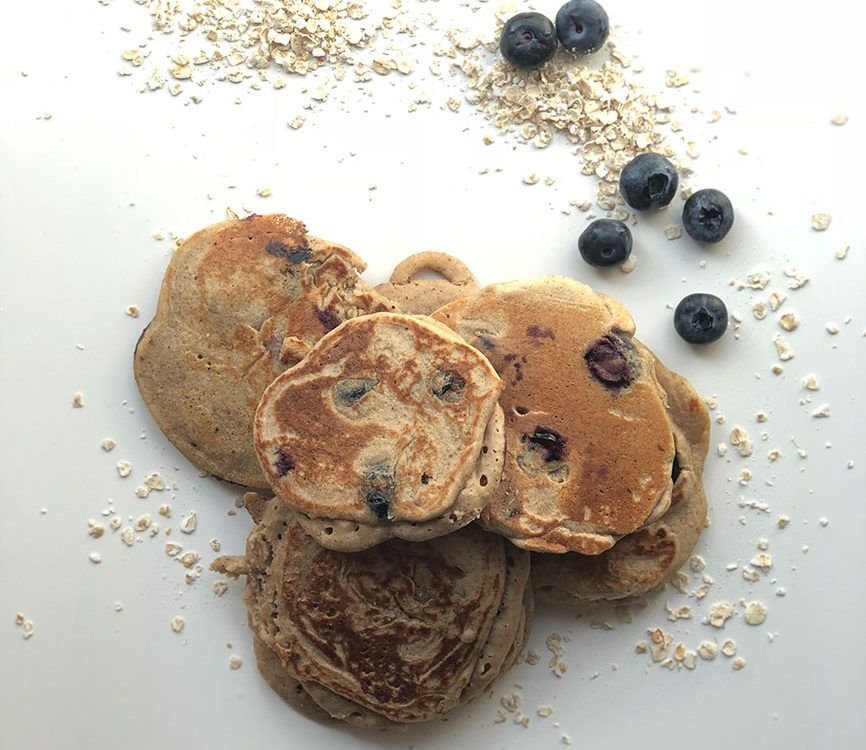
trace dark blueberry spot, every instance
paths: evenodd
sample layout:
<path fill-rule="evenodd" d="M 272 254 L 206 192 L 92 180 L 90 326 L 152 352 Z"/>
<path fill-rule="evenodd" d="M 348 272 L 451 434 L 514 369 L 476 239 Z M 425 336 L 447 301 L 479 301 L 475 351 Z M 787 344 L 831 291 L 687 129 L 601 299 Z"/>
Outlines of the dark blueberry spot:
<path fill-rule="evenodd" d="M 352 407 L 377 386 L 379 382 L 377 378 L 367 378 L 365 379 L 348 379 L 337 382 L 333 387 L 333 395 L 335 399 L 345 406 Z"/>
<path fill-rule="evenodd" d="M 500 52 L 507 61 L 516 67 L 529 70 L 540 67 L 554 56 L 558 43 L 554 24 L 544 15 L 534 12 L 522 12 L 512 17 L 504 24 L 500 39 Z"/>
<path fill-rule="evenodd" d="M 671 477 L 673 482 L 675 483 L 681 472 L 681 468 L 678 460 L 678 456 L 675 454 L 672 464 L 671 473 Z"/>
<path fill-rule="evenodd" d="M 625 202 L 631 207 L 637 210 L 657 209 L 669 205 L 676 193 L 678 186 L 678 174 L 673 164 L 659 153 L 645 153 L 637 156 L 624 167 L 620 175 L 619 188 Z"/>
<path fill-rule="evenodd" d="M 320 309 L 314 305 L 313 310 L 316 316 L 327 332 L 334 329 L 341 323 L 341 321 L 336 313 L 329 309 Z"/>
<path fill-rule="evenodd" d="M 364 495 L 367 506 L 379 522 L 386 522 L 392 519 L 391 506 L 396 488 L 396 479 L 390 466 L 382 463 L 371 468 L 365 475 Z"/>
<path fill-rule="evenodd" d="M 632 250 L 633 242 L 631 231 L 622 221 L 611 219 L 596 219 L 587 226 L 578 238 L 578 247 L 580 254 L 584 261 L 591 265 L 599 267 L 607 267 L 620 264 L 630 256 Z"/>
<path fill-rule="evenodd" d="M 609 21 L 607 13 L 595 0 L 570 0 L 561 7 L 556 16 L 556 30 L 559 41 L 570 52 L 582 54 L 589 54 L 600 49 L 609 36 Z"/>
<path fill-rule="evenodd" d="M 626 388 L 637 376 L 635 365 L 636 359 L 632 345 L 625 339 L 615 334 L 609 334 L 602 337 L 589 347 L 584 356 L 585 361 L 590 372 L 594 378 L 606 387 L 614 389 Z"/>
<path fill-rule="evenodd" d="M 715 189 L 702 189 L 692 194 L 685 203 L 683 209 L 683 225 L 687 233 L 695 240 L 706 243 L 715 243 L 721 241 L 728 233 L 734 223 L 734 212 L 731 202 L 725 194 Z"/>
<path fill-rule="evenodd" d="M 681 300 L 674 312 L 674 325 L 679 335 L 689 343 L 701 344 L 715 342 L 725 333 L 728 323 L 728 314 L 724 302 L 713 294 L 694 293 L 687 296 Z"/>
<path fill-rule="evenodd" d="M 562 461 L 567 455 L 567 439 L 554 430 L 543 426 L 537 426 L 532 435 L 526 436 L 529 442 L 541 448 L 547 452 L 544 458 L 545 462 L 558 461 Z"/>
<path fill-rule="evenodd" d="M 535 325 L 530 325 L 527 329 L 527 335 L 533 338 L 548 338 L 554 341 L 556 337 L 551 328 Z"/>
<path fill-rule="evenodd" d="M 503 358 L 505 362 L 510 362 L 514 361 L 517 357 L 517 355 L 513 353 L 508 353 L 510 354 L 506 354 Z"/>
<path fill-rule="evenodd" d="M 295 464 L 293 458 L 281 448 L 276 448 L 275 453 L 276 459 L 274 463 L 274 468 L 278 477 L 284 477 L 289 472 L 295 468 Z"/>
<path fill-rule="evenodd" d="M 272 256 L 287 259 L 290 263 L 297 264 L 312 257 L 312 252 L 309 247 L 301 246 L 289 247 L 284 243 L 277 240 L 271 240 L 266 247 L 266 252 Z"/>
<path fill-rule="evenodd" d="M 479 342 L 483 348 L 489 350 L 495 347 L 494 343 L 488 338 L 484 337 L 479 337 Z"/>
<path fill-rule="evenodd" d="M 439 370 L 434 375 L 431 382 L 431 392 L 438 398 L 448 403 L 453 403 L 459 401 L 462 397 L 462 391 L 465 385 L 465 381 L 458 373 L 451 371 Z"/>
<path fill-rule="evenodd" d="M 426 474 L 427 473 L 422 473 L 420 480 L 423 485 L 427 485 L 432 478 L 431 476 Z"/>

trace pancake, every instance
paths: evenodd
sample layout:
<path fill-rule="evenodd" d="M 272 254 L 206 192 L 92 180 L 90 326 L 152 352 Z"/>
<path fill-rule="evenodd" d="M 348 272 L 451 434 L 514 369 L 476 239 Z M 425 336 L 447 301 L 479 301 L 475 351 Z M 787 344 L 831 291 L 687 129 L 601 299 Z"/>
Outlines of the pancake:
<path fill-rule="evenodd" d="M 226 574 L 247 576 L 245 599 L 261 671 L 270 684 L 293 705 L 310 714 L 315 704 L 336 718 L 361 726 L 425 721 L 441 715 L 487 689 L 523 645 L 531 618 L 532 594 L 529 582 L 529 554 L 473 525 L 423 544 L 393 540 L 362 553 L 348 554 L 324 549 L 305 533 L 286 504 L 275 498 L 266 505 L 262 518 L 248 537 L 246 556 L 218 558 L 211 567 Z"/>
<path fill-rule="evenodd" d="M 572 279 L 548 277 L 540 279 L 492 285 L 436 311 L 433 315 L 485 354 L 505 382 L 500 401 L 506 419 L 506 453 L 501 481 L 479 519 L 486 529 L 503 535 L 519 546 L 535 552 L 599 554 L 612 547 L 616 540 L 658 520 L 670 506 L 673 481 L 671 475 L 675 449 L 663 391 L 657 380 L 653 357 L 633 340 L 634 322 L 621 304 Z"/>
<path fill-rule="evenodd" d="M 365 285 L 358 276 L 366 264 L 348 249 L 308 235 L 303 223 L 282 215 L 250 216 L 245 219 L 224 222 L 204 228 L 183 242 L 170 261 L 163 280 L 156 315 L 140 337 L 134 356 L 134 371 L 139 390 L 156 423 L 170 441 L 196 466 L 222 479 L 252 487 L 268 487 L 253 450 L 252 429 L 254 411 L 264 390 L 276 376 L 299 361 L 319 338 L 344 320 L 369 312 L 395 309 L 394 305 Z"/>
<path fill-rule="evenodd" d="M 477 290 L 476 280 L 466 265 L 458 259 L 448 254 L 432 251 L 424 251 L 407 257 L 395 267 L 389 281 L 375 287 L 376 291 L 397 304 L 399 309 L 407 313 L 428 315 L 440 307 Z M 431 278 L 421 277 L 425 272 L 439 275 Z"/>
<path fill-rule="evenodd" d="M 425 538 L 459 528 L 475 519 L 498 481 L 502 451 L 501 423 L 494 422 L 502 382 L 486 358 L 446 327 L 427 318 L 379 312 L 348 321 L 319 341 L 304 360 L 278 377 L 266 390 L 256 413 L 254 435 L 258 460 L 275 494 L 300 513 L 325 524 L 316 539 L 335 549 L 363 549 L 390 537 Z M 363 526 L 375 531 L 365 535 Z"/>
<path fill-rule="evenodd" d="M 709 444 L 710 426 L 707 410 L 697 393 L 685 379 L 655 361 L 656 375 L 666 394 L 668 409 L 676 446 L 676 462 L 672 470 L 674 484 L 670 509 L 660 520 L 619 540 L 613 548 L 595 557 L 573 553 L 561 555 L 534 554 L 533 559 L 533 580 L 537 597 L 542 600 L 579 606 L 595 603 L 619 602 L 646 594 L 659 587 L 684 565 L 691 554 L 706 523 L 707 503 L 701 479 Z"/>

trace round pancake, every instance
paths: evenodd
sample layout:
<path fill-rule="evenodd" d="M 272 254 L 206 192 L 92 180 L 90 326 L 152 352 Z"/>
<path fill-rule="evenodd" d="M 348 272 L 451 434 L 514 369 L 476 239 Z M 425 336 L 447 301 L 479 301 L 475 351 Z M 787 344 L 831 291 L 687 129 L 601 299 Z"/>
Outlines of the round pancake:
<path fill-rule="evenodd" d="M 358 276 L 366 265 L 350 250 L 307 235 L 303 223 L 282 215 L 250 216 L 245 219 L 224 222 L 202 229 L 182 243 L 168 265 L 162 285 L 156 315 L 140 337 L 134 356 L 134 371 L 139 390 L 157 425 L 174 445 L 196 466 L 218 477 L 250 487 L 268 486 L 255 457 L 252 439 L 253 416 L 262 392 L 277 375 L 300 360 L 317 340 L 344 320 L 368 312 L 394 309 L 394 305 L 365 285 Z"/>
<path fill-rule="evenodd" d="M 531 615 L 528 554 L 473 526 L 426 543 L 415 544 L 394 540 L 363 553 L 345 554 L 324 549 L 303 532 L 287 505 L 275 498 L 265 508 L 263 516 L 248 538 L 245 558 L 218 558 L 211 567 L 229 575 L 247 575 L 246 599 L 250 625 L 260 644 L 256 650 L 263 675 L 291 703 L 309 711 L 308 699 L 338 718 L 366 726 L 379 726 L 367 713 L 398 723 L 424 721 L 442 714 L 487 688 L 523 641 Z"/>
<path fill-rule="evenodd" d="M 428 315 L 440 307 L 477 290 L 476 280 L 466 265 L 458 259 L 448 254 L 432 251 L 424 251 L 407 257 L 396 266 L 388 282 L 379 285 L 374 288 L 385 297 L 395 302 L 401 310 L 407 313 Z M 438 274 L 439 278 L 415 278 L 425 272 Z"/>
<path fill-rule="evenodd" d="M 672 468 L 673 488 L 671 507 L 660 520 L 619 540 L 613 548 L 595 557 L 577 554 L 551 555 L 533 555 L 533 582 L 539 599 L 575 605 L 620 601 L 645 594 L 661 585 L 684 564 L 691 554 L 706 523 L 707 503 L 701 478 L 709 443 L 710 425 L 707 410 L 697 393 L 685 379 L 669 370 L 656 360 L 655 367 L 657 377 L 666 394 L 669 414 L 676 445 L 676 462 Z"/>
<path fill-rule="evenodd" d="M 278 377 L 264 392 L 255 417 L 254 439 L 259 462 L 275 494 L 295 509 L 313 518 L 337 519 L 381 527 L 404 523 L 424 523 L 449 514 L 477 463 L 487 428 L 503 384 L 486 358 L 447 328 L 427 318 L 379 312 L 350 320 L 321 339 L 301 362 Z"/>
<path fill-rule="evenodd" d="M 671 469 L 675 451 L 663 393 L 657 381 L 651 356 L 633 343 L 634 323 L 621 304 L 569 278 L 547 277 L 542 279 L 492 285 L 436 311 L 433 317 L 448 325 L 486 355 L 506 383 L 500 400 L 506 417 L 506 452 L 502 480 L 482 514 L 481 521 L 487 529 L 506 536 L 517 545 L 535 552 L 599 554 L 612 547 L 616 540 L 658 519 L 669 508 L 672 488 Z"/>
<path fill-rule="evenodd" d="M 297 513 L 297 520 L 310 535 L 323 546 L 339 551 L 361 551 L 392 538 L 399 538 L 411 541 L 425 541 L 453 531 L 477 519 L 480 515 L 490 496 L 499 484 L 505 448 L 504 417 L 502 409 L 497 405 L 485 431 L 481 451 L 472 472 L 447 515 L 424 522 L 393 522 L 386 525 L 372 525 L 351 521 L 330 518 L 312 517 L 302 513 Z"/>

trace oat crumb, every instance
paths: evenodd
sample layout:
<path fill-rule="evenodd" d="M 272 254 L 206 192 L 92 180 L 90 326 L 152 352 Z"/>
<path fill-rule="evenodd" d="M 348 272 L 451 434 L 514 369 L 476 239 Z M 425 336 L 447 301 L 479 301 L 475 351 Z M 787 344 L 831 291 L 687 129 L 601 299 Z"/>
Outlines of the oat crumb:
<path fill-rule="evenodd" d="M 825 231 L 829 226 L 832 218 L 829 213 L 819 213 L 812 214 L 811 221 L 812 229 L 816 231 Z"/>
<path fill-rule="evenodd" d="M 721 601 L 715 603 L 710 606 L 708 618 L 709 624 L 717 628 L 723 628 L 728 619 L 732 617 L 734 613 L 734 606 L 731 602 L 725 601 Z"/>
<path fill-rule="evenodd" d="M 840 126 L 844 126 L 848 121 L 848 115 L 841 113 L 837 113 L 831 117 L 830 121 L 833 125 Z"/>
<path fill-rule="evenodd" d="M 229 587 L 227 582 L 222 580 L 218 580 L 213 582 L 212 587 L 212 592 L 218 597 L 223 595 L 227 591 Z"/>
<path fill-rule="evenodd" d="M 73 408 L 83 408 L 84 404 L 83 395 L 80 391 L 74 394 L 72 400 L 72 404 Z"/>
<path fill-rule="evenodd" d="M 731 657 L 735 655 L 737 650 L 737 646 L 735 642 L 731 639 L 726 639 L 721 646 L 721 650 L 722 654 L 728 657 Z"/>
<path fill-rule="evenodd" d="M 229 666 L 231 670 L 235 670 L 239 669 L 242 665 L 242 661 L 241 657 L 233 653 L 229 658 Z"/>
<path fill-rule="evenodd" d="M 125 460 L 117 461 L 116 467 L 120 477 L 124 478 L 128 477 L 131 473 L 133 468 L 130 462 Z"/>
<path fill-rule="evenodd" d="M 766 619 L 767 613 L 766 607 L 760 601 L 750 601 L 745 605 L 744 619 L 747 624 L 755 626 L 763 624 Z"/>
<path fill-rule="evenodd" d="M 626 273 L 630 273 L 635 270 L 638 262 L 637 255 L 631 254 L 627 259 L 620 264 L 619 268 L 621 272 Z"/>
<path fill-rule="evenodd" d="M 537 710 L 537 714 L 539 717 L 546 718 L 552 715 L 553 711 L 552 707 L 548 705 L 541 705 Z"/>
<path fill-rule="evenodd" d="M 116 442 L 111 437 L 107 437 L 102 440 L 101 445 L 101 449 L 105 452 L 109 452 L 116 447 Z"/>
<path fill-rule="evenodd" d="M 732 663 L 732 668 L 737 671 L 743 669 L 746 665 L 746 660 L 742 657 L 736 657 Z"/>
<path fill-rule="evenodd" d="M 197 529 L 197 515 L 195 511 L 190 511 L 189 513 L 182 517 L 180 525 L 180 532 L 187 534 L 191 534 Z"/>
<path fill-rule="evenodd" d="M 664 233 L 668 240 L 674 240 L 679 239 L 682 235 L 682 227 L 679 225 L 672 225 L 665 228 Z"/>
<path fill-rule="evenodd" d="M 830 415 L 830 405 L 825 403 L 813 410 L 812 414 L 813 418 L 828 418 Z"/>
<path fill-rule="evenodd" d="M 185 622 L 183 618 L 179 616 L 176 616 L 171 619 L 170 624 L 171 630 L 175 633 L 180 633 L 184 630 Z"/>
<path fill-rule="evenodd" d="M 125 314 L 133 318 L 138 318 L 140 314 L 140 311 L 137 305 L 128 305 L 125 310 Z"/>
<path fill-rule="evenodd" d="M 97 564 L 101 563 L 102 559 L 100 552 L 92 552 L 89 554 L 89 558 L 92 563 Z"/>

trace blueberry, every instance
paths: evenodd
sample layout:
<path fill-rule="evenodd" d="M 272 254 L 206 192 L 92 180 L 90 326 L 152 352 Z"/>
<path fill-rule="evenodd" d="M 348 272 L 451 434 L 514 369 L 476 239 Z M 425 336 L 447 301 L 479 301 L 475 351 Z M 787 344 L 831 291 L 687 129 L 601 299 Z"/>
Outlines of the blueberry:
<path fill-rule="evenodd" d="M 687 233 L 694 239 L 700 242 L 713 243 L 721 241 L 732 227 L 734 220 L 734 212 L 731 202 L 725 194 L 715 189 L 702 189 L 692 194 L 684 204 L 683 213 L 683 225 Z"/>
<path fill-rule="evenodd" d="M 556 31 L 559 40 L 568 51 L 581 54 L 588 54 L 596 51 L 602 47 L 609 34 L 609 21 L 607 13 L 595 0 L 570 0 L 557 11 L 556 20 Z"/>
<path fill-rule="evenodd" d="M 633 243 L 631 231 L 624 223 L 618 220 L 606 219 L 596 219 L 588 225 L 579 237 L 578 246 L 582 258 L 591 265 L 603 267 L 616 265 L 627 259 L 631 252 Z"/>
<path fill-rule="evenodd" d="M 702 293 L 694 293 L 683 298 L 676 308 L 674 314 L 674 325 L 679 335 L 689 343 L 701 344 L 715 342 L 725 333 L 728 323 L 728 315 L 726 307 L 722 300 L 714 295 Z"/>
<path fill-rule="evenodd" d="M 544 15 L 534 12 L 523 12 L 512 17 L 504 25 L 500 40 L 500 50 L 504 58 L 514 66 L 523 69 L 537 69 L 553 57 L 557 46 L 556 30 L 553 23 Z"/>
<path fill-rule="evenodd" d="M 584 359 L 591 376 L 606 388 L 615 391 L 628 387 L 639 375 L 639 367 L 633 346 L 624 338 L 614 333 L 610 333 L 600 338 L 589 347 L 584 355 Z"/>
<path fill-rule="evenodd" d="M 635 210 L 644 210 L 666 207 L 675 196 L 678 185 L 678 175 L 674 166 L 667 158 L 655 153 L 643 153 L 631 160 L 622 170 L 619 183 L 620 191 L 626 203 Z"/>
<path fill-rule="evenodd" d="M 462 398 L 465 381 L 457 372 L 440 370 L 433 375 L 431 382 L 431 390 L 434 395 L 441 400 L 450 403 L 454 403 L 458 401 Z"/>

